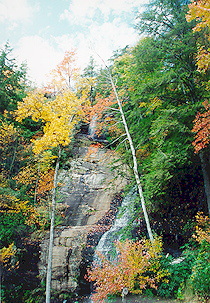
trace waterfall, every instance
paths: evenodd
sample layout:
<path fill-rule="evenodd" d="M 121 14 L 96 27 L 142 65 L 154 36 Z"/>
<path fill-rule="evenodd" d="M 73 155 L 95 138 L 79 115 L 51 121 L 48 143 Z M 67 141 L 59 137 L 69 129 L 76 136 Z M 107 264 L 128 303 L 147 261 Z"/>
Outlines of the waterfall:
<path fill-rule="evenodd" d="M 102 253 L 107 259 L 112 260 L 115 258 L 115 248 L 114 243 L 118 240 L 122 240 L 130 237 L 128 230 L 132 228 L 133 222 L 134 212 L 134 208 L 136 197 L 136 192 L 133 188 L 123 200 L 119 211 L 116 217 L 115 221 L 113 225 L 108 231 L 104 233 L 99 242 L 96 248 L 96 251 L 94 257 L 94 262 L 100 263 L 100 260 L 97 254 L 97 252 Z"/>
<path fill-rule="evenodd" d="M 95 114 L 92 119 L 89 125 L 88 131 L 88 135 L 89 139 L 90 139 L 97 142 L 107 143 L 106 137 L 104 131 L 102 131 L 98 133 L 97 130 L 97 117 Z"/>
<path fill-rule="evenodd" d="M 97 117 L 95 116 L 94 116 L 91 121 L 89 125 L 89 127 L 88 134 L 91 139 L 95 139 L 96 133 L 95 135 L 97 121 Z"/>

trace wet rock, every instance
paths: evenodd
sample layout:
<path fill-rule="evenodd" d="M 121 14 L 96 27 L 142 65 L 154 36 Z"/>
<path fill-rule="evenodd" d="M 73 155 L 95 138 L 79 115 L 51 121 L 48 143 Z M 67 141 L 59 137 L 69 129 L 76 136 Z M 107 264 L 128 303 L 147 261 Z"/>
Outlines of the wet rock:
<path fill-rule="evenodd" d="M 103 148 L 94 145 L 90 147 L 78 147 L 76 158 L 68 162 L 68 169 L 61 170 L 59 174 L 59 182 L 61 185 L 57 199 L 59 206 L 66 206 L 64 224 L 55 229 L 52 269 L 52 292 L 63 293 L 63 292 L 72 293 L 78 288 L 78 279 L 80 275 L 80 267 L 83 257 L 82 252 L 89 242 L 90 234 L 94 229 L 99 228 L 98 237 L 102 235 L 107 229 L 115 215 L 114 207 L 110 210 L 111 203 L 116 194 L 120 192 L 127 184 L 127 180 L 119 176 L 117 171 L 114 173 L 110 171 L 111 162 L 116 157 L 113 153 Z M 41 243 L 41 252 L 39 266 L 39 273 L 43 280 L 45 280 L 49 239 L 49 234 L 47 234 Z M 94 239 L 90 240 L 97 243 L 98 239 Z M 91 260 L 87 254 L 88 262 Z"/>

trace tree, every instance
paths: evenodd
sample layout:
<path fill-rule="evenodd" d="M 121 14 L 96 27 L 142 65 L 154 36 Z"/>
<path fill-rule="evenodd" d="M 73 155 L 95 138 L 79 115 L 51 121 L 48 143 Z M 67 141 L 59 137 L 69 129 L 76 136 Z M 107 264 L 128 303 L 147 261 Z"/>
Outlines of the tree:
<path fill-rule="evenodd" d="M 175 98 L 169 101 L 176 105 L 178 101 L 183 104 L 188 102 L 193 103 L 199 102 L 199 98 L 202 94 L 200 89 L 197 83 L 201 80 L 197 74 L 194 56 L 197 49 L 196 44 L 197 38 L 196 33 L 192 33 L 193 22 L 188 23 L 185 18 L 187 7 L 182 0 L 154 0 L 147 5 L 147 10 L 139 15 L 139 21 L 137 28 L 140 33 L 149 34 L 154 38 L 154 46 L 157 50 L 161 50 L 161 60 L 164 65 L 164 71 L 168 76 L 168 83 L 174 92 L 171 96 Z"/>
<path fill-rule="evenodd" d="M 46 285 L 46 303 L 50 302 L 51 283 L 52 267 L 52 256 L 54 232 L 54 227 L 56 203 L 56 198 L 57 178 L 62 147 L 68 145 L 71 139 L 73 129 L 78 120 L 81 113 L 81 102 L 73 92 L 68 89 L 61 94 L 57 95 L 55 99 L 53 100 L 45 98 L 44 94 L 38 91 L 31 92 L 23 101 L 18 103 L 18 108 L 16 112 L 17 121 L 21 122 L 24 118 L 31 117 L 32 120 L 36 121 L 41 120 L 44 124 L 43 133 L 41 137 L 32 140 L 34 146 L 33 150 L 35 154 L 41 154 L 45 151 L 54 148 L 58 148 L 56 164 L 54 174 L 54 185 L 52 191 L 52 208 L 51 213 L 50 236 L 48 258 L 48 263 Z"/>
<path fill-rule="evenodd" d="M 83 73 L 82 78 L 86 79 L 87 82 L 88 80 L 89 86 L 89 92 L 88 92 L 90 103 L 93 104 L 95 100 L 96 92 L 96 87 L 95 89 L 96 84 L 97 68 L 97 66 L 93 58 L 91 56 L 90 59 L 88 66 L 84 69 Z"/>
<path fill-rule="evenodd" d="M 210 213 L 210 159 L 209 155 L 210 139 L 210 105 L 207 100 L 203 104 L 206 110 L 202 113 L 198 112 L 194 121 L 194 125 L 192 130 L 195 134 L 195 139 L 192 143 L 194 147 L 195 153 L 198 153 L 201 160 L 202 169 L 203 173 L 204 180 L 204 184 L 208 207 L 209 215 Z"/>
<path fill-rule="evenodd" d="M 55 94 L 61 91 L 66 90 L 71 90 L 74 85 L 75 80 L 77 79 L 79 70 L 76 66 L 76 54 L 74 50 L 70 51 L 66 51 L 63 59 L 56 67 L 51 73 L 52 79 L 49 84 L 48 87 L 49 88 L 51 93 Z"/>
<path fill-rule="evenodd" d="M 113 90 L 116 97 L 120 113 L 123 125 L 125 129 L 127 139 L 129 143 L 133 161 L 133 171 L 135 178 L 141 203 L 145 220 L 146 222 L 147 230 L 149 237 L 152 243 L 154 240 L 154 238 L 152 232 L 148 215 L 145 204 L 145 200 L 144 198 L 143 191 L 139 175 L 138 171 L 138 167 L 136 155 L 136 151 L 134 147 L 133 141 L 131 137 L 129 129 L 127 124 L 122 105 L 122 103 L 117 92 L 116 87 L 114 84 L 112 77 L 110 73 L 110 79 L 112 87 Z"/>
<path fill-rule="evenodd" d="M 10 111 L 15 110 L 17 106 L 17 102 L 21 100 L 25 96 L 26 80 L 26 68 L 23 64 L 19 67 L 17 64 L 15 59 L 11 58 L 12 49 L 10 47 L 8 43 L 7 43 L 0 53 L 0 114 L 3 114 L 5 110 Z"/>
<path fill-rule="evenodd" d="M 126 239 L 124 242 L 116 242 L 116 246 L 117 254 L 116 259 L 112 262 L 106 259 L 103 255 L 99 254 L 100 262 L 93 264 L 92 268 L 88 270 L 88 274 L 87 279 L 94 282 L 95 286 L 95 292 L 92 297 L 93 301 L 104 301 L 109 294 L 122 294 L 123 289 L 127 288 L 128 292 L 134 294 L 142 293 L 142 290 L 148 287 L 153 288 L 157 288 L 157 283 L 163 280 L 167 281 L 166 277 L 168 274 L 168 270 L 161 269 L 159 261 L 161 257 L 162 244 L 159 239 L 155 239 L 152 246 L 150 240 L 143 240 L 135 242 Z"/>
<path fill-rule="evenodd" d="M 149 127 L 147 129 L 150 136 L 144 136 L 144 144 L 148 144 L 148 151 L 149 155 L 142 166 L 144 171 L 144 184 L 146 192 L 154 193 L 151 197 L 153 201 L 157 199 L 157 191 L 160 199 L 164 200 L 164 195 L 169 188 L 169 184 L 175 182 L 177 171 L 184 171 L 188 165 L 193 170 L 198 161 L 194 155 L 191 146 L 193 139 L 191 132 L 194 117 L 197 111 L 201 108 L 201 104 L 208 96 L 208 92 L 206 89 L 206 80 L 205 76 L 198 73 L 196 64 L 195 55 L 197 51 L 197 39 L 200 33 L 191 31 L 195 25 L 195 21 L 187 22 L 185 16 L 187 12 L 188 8 L 184 1 L 175 0 L 171 1 L 165 0 L 154 0 L 147 5 L 147 10 L 139 15 L 139 23 L 136 28 L 142 33 L 149 34 L 150 37 L 141 41 L 135 49 L 135 55 L 136 63 L 133 68 L 139 76 L 136 82 L 135 91 L 130 93 L 131 99 L 137 101 L 141 109 L 140 113 L 143 118 L 142 122 Z M 148 108 L 155 104 L 156 107 L 149 113 Z M 146 41 L 148 46 L 147 51 L 144 47 Z M 163 177 L 168 175 L 168 179 Z M 146 55 L 149 59 L 146 61 Z"/>
<path fill-rule="evenodd" d="M 0 119 L 0 127 L 1 125 L 0 132 L 0 146 L 1 156 L 0 154 L 1 164 L 0 162 L 1 171 L 3 171 L 9 175 L 11 174 L 15 160 L 17 151 L 18 149 L 18 144 L 19 134 L 17 130 L 12 123 L 10 123 L 7 121 L 3 121 L 3 119 Z"/>
<path fill-rule="evenodd" d="M 196 26 L 193 29 L 194 32 L 201 32 L 202 38 L 201 36 L 198 40 L 198 45 L 197 62 L 198 70 L 201 72 L 207 72 L 210 66 L 210 46 L 209 48 L 210 37 L 209 32 L 210 34 L 210 5 L 208 1 L 204 0 L 200 0 L 198 1 L 194 1 L 190 4 L 189 5 L 189 10 L 186 16 L 187 21 L 189 22 L 195 19 L 197 22 Z"/>
<path fill-rule="evenodd" d="M 204 78 L 197 70 L 195 55 L 197 50 L 196 41 L 198 34 L 191 31 L 195 24 L 186 22 L 185 15 L 188 8 L 183 1 L 156 0 L 151 2 L 146 12 L 141 15 L 138 30 L 150 36 L 141 39 L 137 45 L 119 57 L 115 59 L 111 68 L 118 94 L 123 105 L 123 109 L 136 152 L 137 163 L 145 198 L 149 202 L 150 218 L 154 218 L 158 232 L 163 232 L 176 241 L 178 236 L 180 240 L 179 245 L 186 241 L 186 235 L 182 227 L 193 217 L 200 207 L 206 207 L 201 203 L 202 199 L 199 195 L 203 194 L 202 187 L 202 172 L 198 157 L 194 153 L 192 146 L 193 136 L 191 131 L 195 115 L 208 94 L 205 88 Z M 121 147 L 121 158 L 131 167 L 133 165 L 127 142 L 125 140 L 122 144 L 116 145 Z M 109 111 L 110 117 L 121 119 L 115 105 L 115 111 Z M 110 91 L 102 85 L 104 97 L 111 96 Z M 180 222 L 180 208 L 185 214 Z M 166 228 L 160 224 L 164 224 L 168 223 Z"/>

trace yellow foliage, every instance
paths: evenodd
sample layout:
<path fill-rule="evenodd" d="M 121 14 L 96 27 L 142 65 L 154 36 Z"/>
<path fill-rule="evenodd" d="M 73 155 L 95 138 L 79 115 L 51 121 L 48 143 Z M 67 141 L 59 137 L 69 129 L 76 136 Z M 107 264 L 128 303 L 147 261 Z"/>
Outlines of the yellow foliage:
<path fill-rule="evenodd" d="M 52 164 L 57 157 L 58 156 L 54 156 L 50 150 L 47 150 L 42 153 L 43 154 L 37 155 L 37 156 L 36 160 L 38 164 L 38 172 L 39 170 L 42 174 L 42 172 L 46 172 L 51 169 L 52 165 Z"/>
<path fill-rule="evenodd" d="M 21 168 L 20 172 L 14 178 L 13 176 L 13 180 L 15 180 L 19 183 L 21 183 L 27 185 L 32 184 L 35 180 L 36 182 L 37 176 L 37 171 L 35 167 L 33 166 L 29 166 Z"/>
<path fill-rule="evenodd" d="M 70 144 L 70 137 L 75 124 L 79 119 L 82 112 L 80 107 L 82 100 L 78 99 L 75 93 L 69 90 L 65 90 L 62 94 L 57 96 L 54 100 L 49 100 L 45 98 L 43 93 L 39 91 L 35 91 L 29 94 L 23 101 L 18 103 L 18 108 L 16 112 L 16 120 L 21 122 L 25 117 L 31 117 L 35 121 L 41 120 L 44 124 L 43 132 L 45 132 L 41 138 L 33 139 L 32 141 L 34 145 L 33 150 L 35 154 L 40 154 L 48 149 L 59 146 L 59 145 L 64 146 Z"/>
<path fill-rule="evenodd" d="M 193 30 L 196 32 L 205 29 L 205 31 L 203 31 L 203 35 L 206 39 L 210 41 L 210 4 L 209 0 L 199 0 L 195 1 L 191 1 L 193 2 L 189 5 L 189 11 L 186 17 L 187 21 L 196 20 L 199 22 L 196 25 Z M 204 46 L 200 46 L 198 47 L 197 60 L 198 70 L 202 72 L 206 72 L 210 67 L 210 48 L 206 48 L 206 50 Z"/>
<path fill-rule="evenodd" d="M 87 77 L 89 78 L 79 77 L 75 85 L 76 87 L 78 95 L 79 93 L 80 99 L 84 101 L 88 106 L 92 105 L 90 103 L 90 94 L 91 90 L 96 84 L 96 77 Z"/>
<path fill-rule="evenodd" d="M 7 172 L 4 170 L 3 169 L 0 173 L 0 187 L 4 187 L 2 188 L 7 187 L 8 187 L 8 181 L 6 176 Z"/>
<path fill-rule="evenodd" d="M 206 72 L 210 67 L 210 48 L 207 49 L 207 50 L 203 47 L 199 47 L 197 55 L 197 62 L 198 70 L 201 71 Z"/>
<path fill-rule="evenodd" d="M 9 262 L 7 261 L 11 258 L 10 257 L 14 255 L 16 251 L 14 243 L 11 243 L 8 247 L 4 247 L 1 249 L 0 250 L 0 263 L 4 263 Z"/>
<path fill-rule="evenodd" d="M 18 102 L 18 109 L 16 112 L 16 119 L 18 122 L 22 122 L 22 120 L 28 117 L 31 117 L 33 121 L 38 121 L 43 118 L 43 116 L 47 119 L 49 112 L 46 107 L 47 107 L 47 100 L 42 93 L 37 90 L 37 91 L 32 92 L 28 93 L 27 97 L 23 99 L 23 102 Z"/>
<path fill-rule="evenodd" d="M 206 27 L 210 28 L 210 2 L 207 0 L 198 0 L 196 1 L 192 1 L 191 5 L 190 3 L 189 6 L 189 11 L 186 17 L 187 21 L 191 21 L 191 20 L 195 19 L 199 21 L 195 27 L 194 26 L 194 31 L 199 31 L 204 28 Z M 209 39 L 210 41 L 210 38 Z"/>
<path fill-rule="evenodd" d="M 125 242 L 116 242 L 116 249 L 118 253 L 117 259 L 112 262 L 107 259 L 103 255 L 99 254 L 101 260 L 101 264 L 95 264 L 90 271 L 88 269 L 88 281 L 95 281 L 96 293 L 92 296 L 93 301 L 102 301 L 106 298 L 108 294 L 120 294 L 124 288 L 127 288 L 130 293 L 136 294 L 140 293 L 148 286 L 153 288 L 157 288 L 157 283 L 161 281 L 167 282 L 166 278 L 169 274 L 167 270 L 161 269 L 159 259 L 161 258 L 160 254 L 162 250 L 162 242 L 157 237 L 152 244 L 150 240 L 146 240 L 134 242 L 130 240 L 126 240 Z"/>
<path fill-rule="evenodd" d="M 209 243 L 210 243 L 210 219 L 207 215 L 206 217 L 202 212 L 199 212 L 196 216 L 196 221 L 197 223 L 195 233 L 193 236 L 197 242 L 201 243 L 204 239 L 205 240 Z"/>
<path fill-rule="evenodd" d="M 24 217 L 25 215 L 25 223 L 28 225 L 39 224 L 39 215 L 35 207 L 29 204 L 29 201 L 22 201 L 14 196 L 6 195 L 0 195 L 0 200 L 1 206 L 0 213 L 2 213 L 6 212 L 7 214 L 12 213 L 21 213 Z"/>
<path fill-rule="evenodd" d="M 153 97 L 155 98 L 152 98 L 148 101 L 150 102 L 145 103 L 147 102 L 140 102 L 139 107 L 145 107 L 146 109 L 145 115 L 149 115 L 149 114 L 153 113 L 153 111 L 157 108 L 159 108 L 162 104 L 162 100 L 157 97 Z"/>
<path fill-rule="evenodd" d="M 0 147 L 4 147 L 4 146 L 9 144 L 14 141 L 16 136 L 17 136 L 17 131 L 13 125 L 8 123 L 4 122 L 0 119 Z"/>

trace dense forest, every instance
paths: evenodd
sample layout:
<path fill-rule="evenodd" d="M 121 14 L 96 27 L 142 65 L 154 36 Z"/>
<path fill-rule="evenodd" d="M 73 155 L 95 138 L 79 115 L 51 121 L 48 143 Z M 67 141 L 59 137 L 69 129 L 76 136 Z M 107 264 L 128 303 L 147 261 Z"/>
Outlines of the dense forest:
<path fill-rule="evenodd" d="M 116 151 L 119 157 L 119 165 L 126 164 L 130 170 L 130 183 L 125 192 L 136 186 L 139 196 L 136 202 L 136 218 L 142 221 L 142 232 L 133 238 L 117 244 L 120 256 L 116 264 L 103 259 L 101 267 L 89 269 L 89 280 L 97 282 L 95 299 L 101 301 L 108 295 L 121 294 L 122 289 L 126 287 L 133 294 L 141 293 L 169 298 L 184 299 L 185 289 L 190 289 L 199 302 L 207 302 L 210 295 L 210 240 L 209 236 L 210 190 L 210 105 L 209 100 L 210 34 L 210 3 L 206 0 L 200 0 L 190 3 L 183 0 L 153 0 L 146 7 L 144 12 L 136 16 L 136 28 L 141 38 L 135 46 L 118 50 L 104 67 L 99 68 L 91 57 L 89 64 L 81 74 L 76 66 L 74 51 L 67 51 L 62 61 L 52 72 L 53 77 L 47 86 L 40 88 L 33 87 L 27 79 L 27 67 L 23 65 L 19 66 L 13 57 L 11 46 L 7 43 L 0 54 L 0 200 L 1 302 L 41 302 L 32 293 L 44 286 L 40 284 L 39 277 L 29 278 L 21 274 L 26 268 L 36 266 L 29 261 L 32 254 L 34 262 L 39 259 L 35 233 L 51 229 L 53 244 L 53 228 L 61 221 L 61 214 L 56 209 L 57 172 L 72 155 L 72 149 L 76 142 L 78 133 L 92 121 L 96 121 L 97 134 L 93 140 L 98 141 L 101 137 L 105 147 Z M 166 258 L 166 252 L 182 254 L 184 261 L 171 267 L 171 258 Z M 28 258 L 28 263 L 20 260 Z M 103 279 L 105 272 L 108 279 Z"/>

